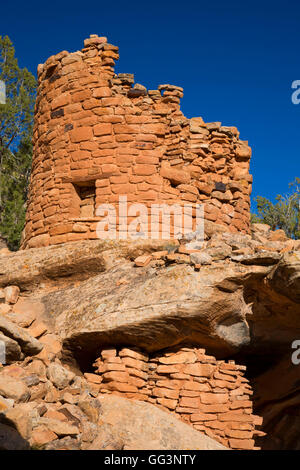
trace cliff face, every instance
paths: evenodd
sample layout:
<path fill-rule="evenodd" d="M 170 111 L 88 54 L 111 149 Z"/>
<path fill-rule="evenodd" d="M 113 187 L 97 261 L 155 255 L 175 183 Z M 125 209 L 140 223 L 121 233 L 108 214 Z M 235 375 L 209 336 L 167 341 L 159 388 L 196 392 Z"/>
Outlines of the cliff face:
<path fill-rule="evenodd" d="M 120 400 L 120 406 L 130 400 L 131 406 L 143 402 L 145 417 L 158 407 L 179 423 L 183 421 L 199 438 L 197 448 L 206 448 L 205 436 L 229 448 L 256 448 L 299 449 L 299 367 L 292 362 L 292 343 L 300 337 L 300 242 L 287 239 L 281 231 L 271 232 L 268 226 L 254 224 L 250 235 L 228 233 L 222 226 L 207 222 L 205 228 L 206 240 L 201 249 L 189 249 L 184 241 L 158 241 L 118 242 L 94 240 L 27 250 L 0 256 L 0 285 L 1 289 L 0 322 L 1 341 L 6 344 L 7 363 L 0 371 L 1 431 L 11 432 L 12 423 L 17 427 L 16 446 L 36 445 L 48 448 L 105 448 L 104 430 L 110 437 L 110 448 L 134 448 L 134 442 L 120 440 L 113 426 L 101 427 L 99 422 L 111 405 L 110 399 Z M 186 445 L 179 438 L 169 446 L 176 448 Z M 147 446 L 136 437 L 136 447 Z"/>

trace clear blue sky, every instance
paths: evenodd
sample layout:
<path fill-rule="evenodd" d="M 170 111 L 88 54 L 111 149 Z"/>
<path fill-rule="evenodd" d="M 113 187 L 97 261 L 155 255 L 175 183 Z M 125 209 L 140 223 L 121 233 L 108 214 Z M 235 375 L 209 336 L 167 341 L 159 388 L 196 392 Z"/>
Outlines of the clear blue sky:
<path fill-rule="evenodd" d="M 263 195 L 272 199 L 279 193 L 285 193 L 295 176 L 300 176 L 299 166 L 300 130 L 300 105 L 293 105 L 291 99 L 293 80 L 300 80 L 299 48 L 300 44 L 300 2 L 296 0 L 272 0 L 182 1 L 173 0 L 151 1 L 69 1 L 16 0 L 0 4 L 0 35 L 8 35 L 14 43 L 19 63 L 36 74 L 37 63 L 42 63 L 51 55 L 63 50 L 74 51 L 82 48 L 84 39 L 94 33 L 108 37 L 108 41 L 120 47 L 120 58 L 116 68 L 117 72 L 135 73 L 135 80 L 153 90 L 161 83 L 169 83 L 184 87 L 182 109 L 187 117 L 202 116 L 206 122 L 219 120 L 225 125 L 236 125 L 241 133 L 241 139 L 248 140 L 253 150 L 251 171 L 254 176 L 253 196 Z"/>

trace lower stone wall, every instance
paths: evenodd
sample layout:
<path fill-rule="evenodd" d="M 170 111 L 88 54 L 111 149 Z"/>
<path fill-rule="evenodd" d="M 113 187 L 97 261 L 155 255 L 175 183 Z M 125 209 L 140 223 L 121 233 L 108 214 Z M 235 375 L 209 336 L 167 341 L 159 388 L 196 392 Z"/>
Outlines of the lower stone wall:
<path fill-rule="evenodd" d="M 236 365 L 233 360 L 226 362 L 207 355 L 204 349 L 182 347 L 176 350 L 166 350 L 151 357 L 139 350 L 126 348 L 120 350 L 112 349 L 102 350 L 100 356 L 94 363 L 95 372 L 101 376 L 100 393 L 111 393 L 124 396 L 130 399 L 147 401 L 156 405 L 167 411 L 174 413 L 197 430 L 206 434 L 231 449 L 258 449 L 255 445 L 255 435 L 264 435 L 254 427 L 262 425 L 262 418 L 253 415 L 252 401 L 250 397 L 253 393 L 247 379 L 244 376 L 245 366 Z"/>

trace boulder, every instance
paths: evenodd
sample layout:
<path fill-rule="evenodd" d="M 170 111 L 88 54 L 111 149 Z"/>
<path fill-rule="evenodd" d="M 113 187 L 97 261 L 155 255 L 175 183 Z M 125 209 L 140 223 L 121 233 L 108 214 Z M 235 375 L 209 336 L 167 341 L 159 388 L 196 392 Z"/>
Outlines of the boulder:
<path fill-rule="evenodd" d="M 200 253 L 194 252 L 196 253 L 191 253 L 190 256 L 191 262 L 196 265 L 198 264 L 201 265 L 208 265 L 212 264 L 213 260 L 213 259 L 208 253 L 202 252 L 198 252 Z"/>
<path fill-rule="evenodd" d="M 258 223 L 253 223 L 251 226 L 251 231 L 254 232 L 258 232 L 266 235 L 270 233 L 271 228 L 268 224 Z"/>
<path fill-rule="evenodd" d="M 56 363 L 51 363 L 47 369 L 47 376 L 50 381 L 59 389 L 62 389 L 68 386 L 75 377 L 75 374 L 62 366 L 61 365 Z"/>
<path fill-rule="evenodd" d="M 179 241 L 159 240 L 138 240 L 135 242 L 126 240 L 122 241 L 106 240 L 85 240 L 85 241 L 74 243 L 74 242 L 51 246 L 20 251 L 11 253 L 7 256 L 3 256 L 0 261 L 0 287 L 5 287 L 9 285 L 18 285 L 22 291 L 33 292 L 41 285 L 51 287 L 56 287 L 59 280 L 70 283 L 77 281 L 82 281 L 98 274 L 104 271 L 121 256 L 128 259 L 134 259 L 141 255 L 166 249 L 166 246 L 177 246 Z M 114 257 L 109 256 L 112 249 L 114 252 Z"/>
<path fill-rule="evenodd" d="M 190 426 L 177 419 L 170 413 L 163 411 L 157 407 L 149 403 L 137 401 L 132 401 L 116 396 L 111 395 L 98 397 L 101 407 L 101 425 L 97 436 L 88 449 L 93 450 L 181 450 L 227 450 L 224 446 L 207 436 L 195 430 Z"/>
<path fill-rule="evenodd" d="M 13 423 L 15 428 L 24 439 L 28 439 L 30 438 L 34 421 L 38 419 L 39 416 L 37 410 L 35 410 L 35 403 L 20 403 L 13 408 L 9 408 L 4 414 L 1 420 L 5 419 L 8 422 Z"/>
<path fill-rule="evenodd" d="M 2 333 L 0 331 L 0 362 L 4 363 L 9 364 L 15 361 L 19 361 L 23 359 L 24 356 L 18 343 L 14 340 L 6 336 Z M 3 354 L 4 358 L 1 358 Z"/>
<path fill-rule="evenodd" d="M 43 417 L 38 420 L 38 425 L 40 425 L 44 426 L 47 430 L 52 432 L 61 437 L 66 436 L 75 436 L 79 434 L 79 428 L 73 425 L 68 422 L 64 422 L 60 420 L 56 419 L 46 418 Z"/>
<path fill-rule="evenodd" d="M 207 253 L 213 260 L 217 261 L 219 260 L 223 260 L 231 256 L 232 250 L 230 246 L 228 244 L 221 241 L 219 241 L 209 245 L 208 244 Z"/>
<path fill-rule="evenodd" d="M 249 342 L 249 328 L 245 318 L 246 306 L 242 290 L 237 287 L 246 280 L 267 275 L 271 268 L 258 266 L 239 266 L 238 270 L 233 263 L 220 263 L 204 267 L 197 273 L 192 266 L 184 264 L 172 264 L 166 269 L 156 271 L 151 267 L 142 272 L 123 261 L 118 268 L 95 277 L 81 284 L 80 288 L 72 288 L 46 294 L 43 298 L 45 309 L 56 313 L 56 329 L 64 340 L 63 350 L 72 352 L 82 365 L 85 360 L 90 361 L 100 347 L 122 344 L 135 345 L 148 351 L 159 350 L 184 340 L 196 342 L 206 348 L 212 348 L 220 354 L 230 354 Z M 240 333 L 244 331 L 244 337 L 239 334 L 240 344 L 235 336 L 231 342 L 230 333 L 231 329 L 235 331 L 236 323 Z M 223 331 L 221 337 L 217 327 L 225 322 L 227 327 L 225 336 Z M 118 281 L 126 277 L 126 286 L 118 285 Z M 230 288 L 221 286 L 229 285 L 230 278 Z"/>
<path fill-rule="evenodd" d="M 17 402 L 25 402 L 29 400 L 30 396 L 30 392 L 27 386 L 22 381 L 12 377 L 6 375 L 0 374 L 0 394 L 4 397 L 13 399 Z"/>
<path fill-rule="evenodd" d="M 7 399 L 3 398 L 0 394 L 0 413 L 1 413 L 6 410 L 12 407 L 14 403 L 14 400 L 12 399 Z"/>
<path fill-rule="evenodd" d="M 34 445 L 52 449 L 94 448 L 131 449 L 136 448 L 130 437 L 130 423 L 120 438 L 107 422 L 104 427 L 108 444 L 104 444 L 104 439 L 98 427 L 102 420 L 102 399 L 98 401 L 101 378 L 90 373 L 96 358 L 116 360 L 116 351 L 126 346 L 132 351 L 136 348 L 147 355 L 166 348 L 173 350 L 178 345 L 197 344 L 219 359 L 231 359 L 248 366 L 250 383 L 258 393 L 253 399 L 256 414 L 263 415 L 267 437 L 260 431 L 255 431 L 263 448 L 297 448 L 299 441 L 296 436 L 299 410 L 297 368 L 281 361 L 295 339 L 300 337 L 299 258 L 297 241 L 270 241 L 272 234 L 267 226 L 253 231 L 253 239 L 246 235 L 219 231 L 213 225 L 209 239 L 204 242 L 200 252 L 194 252 L 181 244 L 178 254 L 184 254 L 188 260 L 185 264 L 170 263 L 166 258 L 178 247 L 178 243 L 145 241 L 120 243 L 96 241 L 68 244 L 16 253 L 1 258 L 0 286 L 19 285 L 26 291 L 26 299 L 21 297 L 16 304 L 6 305 L 0 298 L 0 306 L 8 306 L 9 310 L 0 319 L 0 335 L 5 341 L 12 358 L 23 360 L 24 347 L 36 340 L 20 327 L 32 327 L 38 336 L 44 331 L 39 342 L 45 347 L 35 358 L 27 357 L 22 364 L 2 367 L 0 375 L 2 382 L 0 408 L 6 413 L 8 404 L 18 404 L 31 398 L 29 404 L 39 402 L 39 414 L 46 419 L 57 419 L 46 412 L 64 414 L 63 422 L 75 427 L 69 434 L 47 421 L 35 420 L 30 440 Z M 140 269 L 133 265 L 137 257 L 150 255 L 154 261 Z M 250 432 L 231 429 L 232 446 L 238 445 L 239 440 Z M 210 264 L 202 264 L 199 273 L 195 267 L 196 254 L 204 257 Z M 215 379 L 220 391 L 228 377 L 223 372 Z M 18 430 L 25 436 L 26 425 L 21 416 Z M 147 414 L 152 414 L 153 406 L 146 402 Z M 155 264 L 155 251 L 159 253 L 161 264 Z M 137 444 L 142 449 L 148 442 L 136 440 Z M 193 391 L 187 389 L 185 397 L 192 399 Z M 172 363 L 172 356 L 166 356 L 165 363 Z M 150 441 L 160 448 L 161 442 Z M 283 234 L 277 234 L 275 238 L 283 238 Z M 132 409 L 127 416 L 134 416 Z M 215 250 L 213 258 L 209 250 Z M 291 361 L 291 355 L 285 361 Z M 229 379 L 234 383 L 234 376 Z"/>
<path fill-rule="evenodd" d="M 39 353 L 43 349 L 43 345 L 37 340 L 30 335 L 23 329 L 11 322 L 5 318 L 0 316 L 0 331 L 7 336 L 17 342 L 20 346 L 23 352 L 27 355 L 34 355 Z"/>
<path fill-rule="evenodd" d="M 90 397 L 85 397 L 87 398 L 82 398 L 78 403 L 79 408 L 86 414 L 91 422 L 97 424 L 99 420 L 101 408 L 101 406 L 98 400 Z"/>

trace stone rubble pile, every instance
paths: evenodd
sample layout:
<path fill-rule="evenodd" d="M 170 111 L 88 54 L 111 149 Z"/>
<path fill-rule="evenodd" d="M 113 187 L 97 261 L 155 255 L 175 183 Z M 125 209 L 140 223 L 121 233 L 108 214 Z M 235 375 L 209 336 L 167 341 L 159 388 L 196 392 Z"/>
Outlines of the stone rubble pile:
<path fill-rule="evenodd" d="M 197 241 L 197 233 L 191 233 L 188 242 L 181 239 L 177 246 L 171 246 L 170 251 L 166 250 L 138 256 L 134 261 L 136 267 L 144 267 L 148 265 L 160 267 L 174 263 L 194 265 L 195 270 L 199 270 L 203 266 L 210 265 L 218 261 L 236 262 L 248 265 L 259 265 L 266 266 L 276 264 L 284 253 L 286 253 L 300 250 L 300 241 L 288 239 L 283 230 L 278 230 L 272 231 L 268 225 L 264 224 L 251 224 L 252 231 L 251 235 L 230 233 L 221 226 L 214 225 L 215 233 L 209 236 L 209 230 L 205 231 L 205 237 L 204 241 Z"/>

